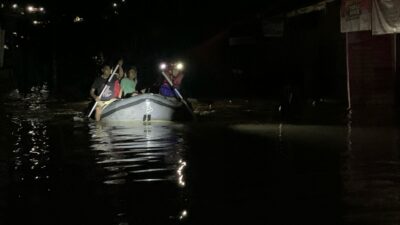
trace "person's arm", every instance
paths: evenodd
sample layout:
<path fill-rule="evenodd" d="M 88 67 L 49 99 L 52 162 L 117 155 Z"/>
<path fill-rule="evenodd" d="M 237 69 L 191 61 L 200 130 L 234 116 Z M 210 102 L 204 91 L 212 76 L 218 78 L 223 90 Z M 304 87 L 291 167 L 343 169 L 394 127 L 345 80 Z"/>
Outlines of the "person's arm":
<path fill-rule="evenodd" d="M 119 68 L 119 73 L 118 71 L 120 79 L 124 78 L 124 71 L 122 65 L 123 65 L 123 61 L 121 58 L 118 62 Z"/>
<path fill-rule="evenodd" d="M 122 95 L 123 97 L 125 93 L 124 89 L 126 80 L 124 79 L 122 79 L 120 83 L 120 92 L 119 95 L 121 99 Z"/>
<path fill-rule="evenodd" d="M 141 83 L 140 84 L 137 80 L 136 89 L 138 93 L 138 94 L 142 94 L 146 93 L 147 88 Z"/>
<path fill-rule="evenodd" d="M 181 85 L 183 77 L 183 75 L 181 72 L 178 76 L 173 79 L 173 83 L 176 88 L 179 89 Z"/>
<path fill-rule="evenodd" d="M 99 101 L 100 100 L 99 96 L 96 96 L 95 93 L 95 89 L 93 88 L 92 87 L 90 91 L 90 95 L 95 101 Z"/>
<path fill-rule="evenodd" d="M 120 97 L 118 98 L 122 98 L 123 91 L 121 90 L 123 89 L 121 89 L 118 96 Z"/>

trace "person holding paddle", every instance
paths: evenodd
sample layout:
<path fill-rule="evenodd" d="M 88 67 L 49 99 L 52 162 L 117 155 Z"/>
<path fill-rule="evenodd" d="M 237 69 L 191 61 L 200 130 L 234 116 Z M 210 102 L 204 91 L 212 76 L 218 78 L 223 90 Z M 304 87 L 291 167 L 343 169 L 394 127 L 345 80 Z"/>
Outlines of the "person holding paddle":
<path fill-rule="evenodd" d="M 110 81 L 109 78 L 112 73 L 111 69 L 109 65 L 105 64 L 102 68 L 102 74 L 100 77 L 96 78 L 91 87 L 90 94 L 90 95 L 96 102 L 96 108 L 95 117 L 96 121 L 99 121 L 102 110 L 109 104 L 114 101 L 119 97 L 119 90 L 115 88 L 116 83 L 118 82 L 118 79 L 115 75 Z"/>
<path fill-rule="evenodd" d="M 160 87 L 159 91 L 161 95 L 168 97 L 175 97 L 184 104 L 184 105 L 188 111 L 192 116 L 194 120 L 197 120 L 192 108 L 188 103 L 183 97 L 178 89 L 180 88 L 182 81 L 184 77 L 183 72 L 183 64 L 181 63 L 172 64 L 168 65 L 164 63 L 160 65 L 161 73 L 164 78 L 163 82 Z"/>
<path fill-rule="evenodd" d="M 166 77 L 161 85 L 159 91 L 161 95 L 168 97 L 174 97 L 176 94 L 174 90 L 175 87 L 178 91 L 179 90 L 182 82 L 183 77 L 184 77 L 181 66 L 179 66 L 180 64 L 174 65 L 176 64 L 172 64 L 171 67 L 166 70 L 165 70 L 164 74 L 169 78 L 172 83 L 172 85 L 170 85 Z"/>

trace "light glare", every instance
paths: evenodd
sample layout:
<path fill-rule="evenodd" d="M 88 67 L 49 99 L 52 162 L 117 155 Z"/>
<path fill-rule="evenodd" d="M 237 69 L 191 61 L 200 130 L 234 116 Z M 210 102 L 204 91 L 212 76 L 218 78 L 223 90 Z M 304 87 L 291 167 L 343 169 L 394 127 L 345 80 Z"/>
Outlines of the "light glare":
<path fill-rule="evenodd" d="M 182 220 L 188 216 L 187 210 L 183 210 L 181 213 L 180 217 L 178 218 L 181 220 Z"/>
<path fill-rule="evenodd" d="M 32 12 L 36 9 L 32 6 L 28 6 L 27 8 L 28 12 Z"/>
<path fill-rule="evenodd" d="M 84 21 L 83 20 L 83 18 L 78 16 L 77 15 L 74 19 L 75 24 L 76 23 Z"/>
<path fill-rule="evenodd" d="M 182 63 L 178 63 L 176 67 L 178 70 L 182 70 L 184 67 Z"/>
<path fill-rule="evenodd" d="M 165 70 L 167 66 L 165 63 L 161 63 L 163 64 L 160 64 L 160 68 L 161 70 Z"/>

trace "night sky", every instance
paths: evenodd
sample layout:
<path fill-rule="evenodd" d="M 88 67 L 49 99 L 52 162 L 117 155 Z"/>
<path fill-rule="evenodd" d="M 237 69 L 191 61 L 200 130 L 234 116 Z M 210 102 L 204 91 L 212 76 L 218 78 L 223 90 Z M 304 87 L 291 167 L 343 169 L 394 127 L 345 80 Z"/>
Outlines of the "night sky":
<path fill-rule="evenodd" d="M 246 92 L 257 88 L 260 79 L 269 83 L 281 82 L 282 78 L 266 79 L 260 69 L 271 56 L 267 56 L 268 45 L 276 46 L 263 37 L 261 21 L 265 18 L 282 15 L 292 10 L 318 2 L 314 0 L 290 1 L 291 0 L 255 1 L 185 1 L 181 0 L 165 1 L 134 1 L 126 0 L 86 2 L 74 0 L 70 1 L 30 1 L 6 2 L 2 10 L 1 25 L 6 31 L 6 41 L 11 49 L 7 52 L 5 66 L 15 69 L 20 89 L 27 90 L 33 85 L 38 85 L 46 80 L 55 91 L 67 96 L 79 93 L 84 96 L 94 77 L 99 74 L 99 66 L 103 63 L 114 65 L 119 58 L 124 58 L 126 66 L 133 65 L 139 67 L 139 76 L 145 74 L 142 79 L 147 87 L 159 76 L 157 66 L 161 61 L 182 60 L 188 64 L 186 72 L 191 75 L 197 85 L 189 88 L 192 90 L 211 83 L 217 88 L 231 79 L 230 75 L 236 68 L 230 64 L 241 64 L 257 78 L 249 79 L 256 83 L 233 88 Z M 227 47 L 228 38 L 235 37 L 250 37 L 260 44 L 236 50 Z M 45 12 L 27 13 L 26 8 L 29 4 L 38 8 L 43 7 Z M 275 49 L 273 55 L 282 55 L 285 50 Z M 19 4 L 17 9 L 11 8 L 14 3 Z M 25 11 L 25 15 L 20 15 L 21 11 Z M 275 67 L 268 70 L 275 72 Z M 244 54 L 251 56 L 239 57 Z M 235 56 L 232 51 L 239 55 Z"/>

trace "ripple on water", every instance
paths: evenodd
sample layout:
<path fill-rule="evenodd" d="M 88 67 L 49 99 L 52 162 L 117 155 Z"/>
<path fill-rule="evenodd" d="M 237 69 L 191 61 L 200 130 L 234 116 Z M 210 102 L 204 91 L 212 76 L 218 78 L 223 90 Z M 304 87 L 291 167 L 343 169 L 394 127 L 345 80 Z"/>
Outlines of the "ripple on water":
<path fill-rule="evenodd" d="M 160 124 L 144 125 L 142 124 L 110 126 L 95 124 L 90 124 L 90 133 L 92 138 L 91 149 L 96 153 L 96 163 L 107 172 L 103 182 L 106 184 L 124 184 L 127 182 L 146 182 L 175 181 L 179 183 L 180 177 L 178 173 L 182 161 L 182 156 L 184 152 L 184 144 L 180 133 L 170 124 Z"/>

